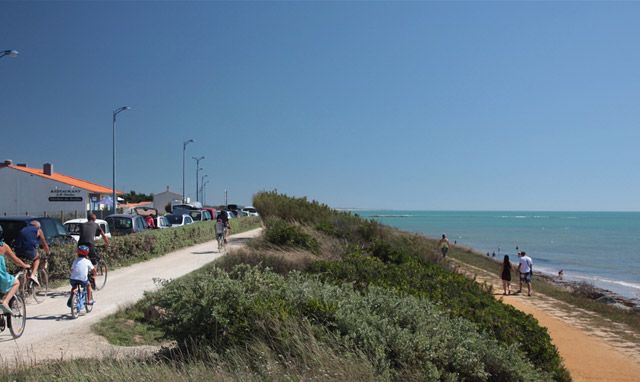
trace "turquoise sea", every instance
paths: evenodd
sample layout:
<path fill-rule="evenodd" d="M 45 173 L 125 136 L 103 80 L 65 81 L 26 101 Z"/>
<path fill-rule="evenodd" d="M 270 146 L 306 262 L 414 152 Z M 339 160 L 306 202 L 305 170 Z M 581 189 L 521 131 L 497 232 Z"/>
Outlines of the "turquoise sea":
<path fill-rule="evenodd" d="M 527 252 L 533 258 L 535 271 L 556 275 L 560 269 L 564 270 L 564 278 L 568 280 L 585 281 L 627 297 L 640 299 L 640 212 L 522 212 L 392 211 L 359 210 L 353 212 L 363 217 L 376 219 L 381 223 L 434 238 L 446 233 L 450 241 L 467 247 L 471 247 L 483 253 L 495 253 L 499 259 L 508 254 L 512 261 L 517 261 L 516 247 Z"/>

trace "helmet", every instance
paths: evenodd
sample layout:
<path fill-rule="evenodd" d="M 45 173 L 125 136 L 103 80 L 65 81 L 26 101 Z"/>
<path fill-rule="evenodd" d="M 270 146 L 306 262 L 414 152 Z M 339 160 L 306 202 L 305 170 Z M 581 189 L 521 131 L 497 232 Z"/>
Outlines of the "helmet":
<path fill-rule="evenodd" d="M 82 256 L 86 256 L 85 257 L 89 255 L 90 249 L 88 246 L 84 245 L 80 245 L 77 250 L 78 255 Z"/>

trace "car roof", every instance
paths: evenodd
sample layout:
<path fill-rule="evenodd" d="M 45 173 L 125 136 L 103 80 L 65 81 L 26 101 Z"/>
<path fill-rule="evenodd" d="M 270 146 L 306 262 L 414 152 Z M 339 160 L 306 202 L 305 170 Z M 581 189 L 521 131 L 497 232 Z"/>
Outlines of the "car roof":
<path fill-rule="evenodd" d="M 64 222 L 63 224 L 72 223 L 85 223 L 89 220 L 85 218 L 79 218 L 77 219 L 72 219 Z M 95 222 L 99 224 L 102 223 L 106 223 L 106 221 L 101 219 L 96 219 Z"/>
<path fill-rule="evenodd" d="M 122 217 L 127 218 L 134 218 L 140 215 L 122 214 L 110 214 L 112 215 L 108 215 L 105 219 L 110 218 L 115 218 L 113 217 L 120 218 Z"/>

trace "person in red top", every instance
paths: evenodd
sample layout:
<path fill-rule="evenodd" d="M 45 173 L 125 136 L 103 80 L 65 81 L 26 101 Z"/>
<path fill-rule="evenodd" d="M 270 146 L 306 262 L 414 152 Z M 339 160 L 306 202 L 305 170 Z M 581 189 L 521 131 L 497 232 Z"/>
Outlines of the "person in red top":
<path fill-rule="evenodd" d="M 153 216 L 149 215 L 148 214 L 145 218 L 147 224 L 150 229 L 156 228 L 156 227 Z"/>

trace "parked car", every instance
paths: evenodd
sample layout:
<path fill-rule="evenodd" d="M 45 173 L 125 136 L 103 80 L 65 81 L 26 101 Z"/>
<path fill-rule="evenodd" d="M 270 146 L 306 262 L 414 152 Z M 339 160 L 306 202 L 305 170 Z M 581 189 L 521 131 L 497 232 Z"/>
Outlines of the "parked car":
<path fill-rule="evenodd" d="M 2 226 L 4 233 L 5 241 L 10 247 L 15 248 L 15 240 L 22 228 L 23 228 L 33 220 L 36 220 L 40 222 L 42 231 L 49 245 L 60 244 L 70 244 L 75 242 L 67 230 L 58 220 L 47 217 L 41 217 L 21 216 L 9 217 L 5 216 L 0 218 L 0 226 Z"/>
<path fill-rule="evenodd" d="M 172 226 L 171 224 L 166 217 L 167 216 L 158 216 L 155 218 L 156 226 L 156 227 L 162 229 L 166 228 L 170 228 Z"/>
<path fill-rule="evenodd" d="M 241 213 L 245 216 L 259 216 L 258 211 L 252 206 L 246 206 L 241 209 Z"/>
<path fill-rule="evenodd" d="M 229 219 L 236 218 L 236 216 L 230 211 L 222 210 L 218 210 L 216 216 L 216 221 L 222 213 L 226 213 L 228 218 Z"/>
<path fill-rule="evenodd" d="M 202 209 L 205 210 L 207 210 L 210 214 L 212 221 L 217 216 L 216 209 L 214 208 L 210 208 L 206 207 Z"/>
<path fill-rule="evenodd" d="M 105 219 L 110 228 L 111 234 L 115 236 L 121 235 L 125 235 L 139 232 L 143 231 L 148 227 L 143 217 L 138 215 L 122 214 L 113 214 L 106 217 Z"/>
<path fill-rule="evenodd" d="M 173 227 L 177 227 L 195 223 L 194 222 L 193 219 L 187 214 L 180 214 L 182 215 L 174 214 L 167 214 L 165 216 L 171 225 Z"/>
<path fill-rule="evenodd" d="M 182 213 L 184 214 L 188 214 L 195 221 L 193 222 L 213 220 L 212 219 L 210 212 L 206 210 L 193 210 L 191 211 L 186 211 Z"/>
<path fill-rule="evenodd" d="M 85 223 L 89 220 L 85 218 L 83 219 L 74 219 L 64 222 L 64 226 L 71 235 L 72 238 L 77 242 L 79 241 L 80 231 L 80 224 Z M 105 220 L 97 219 L 95 221 L 100 227 L 102 229 L 106 236 L 110 238 L 111 236 L 108 223 Z M 95 237 L 96 240 L 101 239 L 100 234 Z"/>

